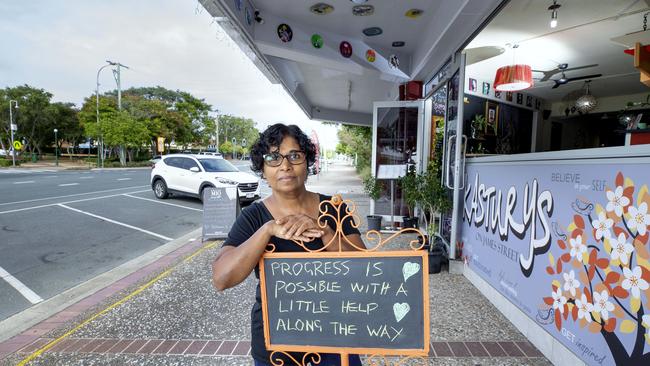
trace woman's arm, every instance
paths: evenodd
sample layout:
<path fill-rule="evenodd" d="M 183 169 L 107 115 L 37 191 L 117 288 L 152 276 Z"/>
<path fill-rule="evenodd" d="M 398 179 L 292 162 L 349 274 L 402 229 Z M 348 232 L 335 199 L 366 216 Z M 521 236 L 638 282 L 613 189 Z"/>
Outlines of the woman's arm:
<path fill-rule="evenodd" d="M 220 291 L 233 287 L 242 282 L 251 272 L 258 262 L 271 238 L 270 226 L 272 222 L 271 220 L 262 226 L 247 240 L 239 246 L 224 246 L 217 256 L 212 265 L 212 278 L 214 287 Z"/>
<path fill-rule="evenodd" d="M 298 235 L 292 233 L 290 237 L 283 229 L 283 226 L 274 221 L 269 221 L 263 225 L 247 240 L 238 246 L 224 246 L 221 250 L 212 264 L 213 280 L 213 284 L 216 289 L 220 291 L 236 286 L 240 283 L 248 276 L 258 263 L 271 237 L 274 236 L 284 239 L 289 239 L 309 241 L 321 236 L 322 231 L 318 230 L 308 230 Z"/>

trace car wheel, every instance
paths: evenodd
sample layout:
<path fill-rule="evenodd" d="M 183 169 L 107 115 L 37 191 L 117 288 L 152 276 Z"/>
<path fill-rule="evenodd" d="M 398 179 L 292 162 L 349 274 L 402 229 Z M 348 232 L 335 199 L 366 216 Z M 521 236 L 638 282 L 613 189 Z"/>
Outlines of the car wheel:
<path fill-rule="evenodd" d="M 153 189 L 154 191 L 155 196 L 159 199 L 164 199 L 168 197 L 168 192 L 166 184 L 162 179 L 159 179 L 155 181 Z"/>

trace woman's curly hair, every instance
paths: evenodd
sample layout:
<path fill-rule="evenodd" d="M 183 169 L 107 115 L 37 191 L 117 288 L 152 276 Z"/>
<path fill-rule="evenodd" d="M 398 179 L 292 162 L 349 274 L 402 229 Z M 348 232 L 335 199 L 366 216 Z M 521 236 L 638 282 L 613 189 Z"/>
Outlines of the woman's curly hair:
<path fill-rule="evenodd" d="M 260 133 L 259 137 L 254 143 L 251 148 L 251 168 L 253 172 L 262 175 L 264 166 L 264 155 L 270 152 L 272 148 L 278 148 L 285 137 L 289 136 L 294 138 L 298 143 L 301 150 L 305 152 L 307 165 L 309 167 L 314 164 L 316 157 L 316 147 L 307 135 L 296 125 L 286 125 L 281 123 L 277 123 L 268 127 L 266 130 Z"/>

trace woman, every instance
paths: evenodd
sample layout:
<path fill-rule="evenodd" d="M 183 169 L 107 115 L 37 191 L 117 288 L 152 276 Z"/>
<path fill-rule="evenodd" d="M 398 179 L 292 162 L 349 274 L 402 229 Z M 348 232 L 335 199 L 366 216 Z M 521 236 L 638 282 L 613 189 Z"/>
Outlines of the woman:
<path fill-rule="evenodd" d="M 256 202 L 244 209 L 233 226 L 219 254 L 213 264 L 213 284 L 220 292 L 242 282 L 254 269 L 256 276 L 259 280 L 259 269 L 257 265 L 268 243 L 275 244 L 275 252 L 295 252 L 304 250 L 291 240 L 302 240 L 305 246 L 311 250 L 320 249 L 334 237 L 336 225 L 331 218 L 324 219 L 328 225 L 322 229 L 318 224 L 320 202 L 331 199 L 330 197 L 307 191 L 304 185 L 308 175 L 308 167 L 314 163 L 316 155 L 315 146 L 305 134 L 295 125 L 274 124 L 266 129 L 252 147 L 251 152 L 252 169 L 266 179 L 272 190 L 272 194 L 260 202 Z M 256 366 L 264 366 L 271 365 L 270 352 L 266 350 L 264 341 L 262 307 L 259 282 L 256 293 L 256 300 L 251 313 L 251 351 Z M 365 248 L 358 230 L 352 226 L 350 220 L 343 220 L 343 232 L 348 240 L 359 248 Z M 331 354 L 321 354 L 322 359 L 318 366 L 334 366 L 340 364 L 340 356 Z M 362 365 L 358 356 L 350 355 L 350 366 Z M 331 245 L 324 250 L 338 251 L 338 240 Z M 356 248 L 344 242 L 342 249 L 350 251 Z M 334 207 L 327 205 L 328 212 L 334 213 Z M 285 365 L 293 364 L 285 360 Z"/>

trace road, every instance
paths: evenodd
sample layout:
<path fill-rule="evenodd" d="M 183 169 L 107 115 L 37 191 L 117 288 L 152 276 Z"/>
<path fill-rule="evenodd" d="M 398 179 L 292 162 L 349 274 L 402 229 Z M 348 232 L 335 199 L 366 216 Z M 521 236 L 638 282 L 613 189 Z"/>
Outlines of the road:
<path fill-rule="evenodd" d="M 1 169 L 0 175 L 0 284 L 0 320 L 4 319 L 126 262 L 202 226 L 202 205 L 199 200 L 187 197 L 177 197 L 157 201 L 149 185 L 150 169 L 121 169 L 82 171 L 64 171 Z M 250 172 L 246 163 L 239 163 L 237 168 Z M 269 193 L 268 187 L 263 183 L 263 196 Z"/>

